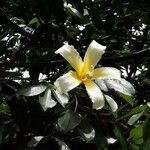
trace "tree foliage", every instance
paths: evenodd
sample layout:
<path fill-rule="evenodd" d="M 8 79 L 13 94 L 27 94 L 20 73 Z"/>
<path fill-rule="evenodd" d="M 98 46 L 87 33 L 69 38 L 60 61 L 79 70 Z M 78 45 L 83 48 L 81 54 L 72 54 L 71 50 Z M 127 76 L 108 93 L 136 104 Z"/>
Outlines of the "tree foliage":
<path fill-rule="evenodd" d="M 115 149 L 150 150 L 150 135 L 149 131 L 150 127 L 150 60 L 150 0 L 82 0 L 0 0 L 0 149 L 5 150 L 9 149 L 20 150 L 43 150 L 50 148 L 54 150 L 67 148 L 65 149 L 70 150 L 85 149 L 90 150 Z M 68 95 L 60 95 L 55 89 L 53 84 L 57 78 L 70 70 L 70 66 L 59 56 L 54 53 L 66 40 L 70 45 L 74 45 L 83 57 L 87 47 L 92 40 L 94 40 L 108 47 L 100 63 L 103 66 L 109 66 L 117 68 L 122 71 L 122 78 L 126 79 L 119 83 L 114 80 L 110 81 L 102 81 L 99 85 L 104 93 L 110 96 L 106 96 L 108 105 L 99 110 L 93 110 L 91 103 L 84 88 L 81 86 L 69 92 L 69 103 L 68 100 Z M 133 90 L 128 81 L 134 86 L 136 93 L 132 95 Z M 114 112 L 115 106 L 114 99 L 118 105 L 118 110 Z M 111 87 L 115 84 L 115 88 Z"/>

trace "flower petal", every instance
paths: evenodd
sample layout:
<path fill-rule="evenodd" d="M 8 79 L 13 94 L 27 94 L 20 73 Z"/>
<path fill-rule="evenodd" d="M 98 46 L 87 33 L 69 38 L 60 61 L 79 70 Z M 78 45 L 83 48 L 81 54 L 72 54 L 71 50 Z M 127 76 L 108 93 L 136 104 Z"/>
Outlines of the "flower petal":
<path fill-rule="evenodd" d="M 80 79 L 79 81 L 76 75 L 76 72 L 71 71 L 67 73 L 57 79 L 54 84 L 55 85 L 57 90 L 63 93 L 65 93 L 69 91 L 78 86 L 81 82 Z"/>
<path fill-rule="evenodd" d="M 98 68 L 94 69 L 93 74 L 93 79 L 120 79 L 121 77 L 121 73 L 118 69 L 111 67 L 100 67 L 102 68 Z"/>
<path fill-rule="evenodd" d="M 104 52 L 106 48 L 106 46 L 104 46 L 98 43 L 94 40 L 93 40 L 89 46 L 85 55 L 84 60 L 84 69 L 85 67 L 86 71 L 89 71 L 91 68 L 92 67 L 94 68 L 101 58 L 104 53 Z"/>
<path fill-rule="evenodd" d="M 131 95 L 135 94 L 135 90 L 131 83 L 130 83 L 124 79 L 120 78 L 122 79 L 111 79 L 105 80 L 105 82 L 106 86 L 110 89 L 114 89 L 114 90 L 124 94 L 127 95 L 131 96 Z"/>
<path fill-rule="evenodd" d="M 84 83 L 88 94 L 93 103 L 93 108 L 96 109 L 100 109 L 104 106 L 104 102 L 105 103 L 103 94 L 100 89 L 94 82 L 90 81 Z"/>
<path fill-rule="evenodd" d="M 77 72 L 81 71 L 83 63 L 82 59 L 79 54 L 74 47 L 67 44 L 65 44 L 65 45 L 58 49 L 55 53 L 58 54 L 62 55 L 70 64 Z"/>
<path fill-rule="evenodd" d="M 102 91 L 107 92 L 108 92 L 108 88 L 104 80 L 95 80 L 95 82 Z"/>

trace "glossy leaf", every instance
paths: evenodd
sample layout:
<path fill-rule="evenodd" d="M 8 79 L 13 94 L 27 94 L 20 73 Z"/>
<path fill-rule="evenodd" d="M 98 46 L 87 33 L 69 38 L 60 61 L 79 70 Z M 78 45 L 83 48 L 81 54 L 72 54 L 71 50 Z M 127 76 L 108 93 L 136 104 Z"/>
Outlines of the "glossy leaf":
<path fill-rule="evenodd" d="M 118 126 L 116 125 L 115 124 L 113 130 L 116 137 L 120 143 L 121 145 L 121 149 L 126 150 L 128 150 L 128 146 L 127 145 L 126 140 L 122 132 Z"/>
<path fill-rule="evenodd" d="M 52 91 L 54 96 L 59 103 L 60 103 L 64 108 L 67 103 L 68 103 L 69 99 L 68 94 L 66 93 L 62 93 L 57 90 L 54 90 Z"/>
<path fill-rule="evenodd" d="M 113 112 L 117 111 L 118 107 L 118 106 L 114 99 L 107 95 L 105 95 L 106 100 L 109 105 L 112 112 Z"/>
<path fill-rule="evenodd" d="M 130 132 L 129 138 L 134 141 L 135 144 L 141 144 L 143 141 L 143 124 L 139 125 L 132 129 Z"/>
<path fill-rule="evenodd" d="M 43 96 L 39 96 L 39 102 L 44 110 L 48 110 L 46 109 L 54 107 L 57 103 L 57 102 L 52 99 L 52 95 L 50 94 L 52 94 L 50 89 L 47 89 L 44 94 Z"/>
<path fill-rule="evenodd" d="M 84 117 L 78 127 L 79 131 L 80 131 L 81 137 L 82 135 L 84 139 L 85 138 L 87 142 L 88 142 L 94 139 L 95 135 L 95 131 L 90 122 L 88 122 L 90 121 L 85 118 Z"/>
<path fill-rule="evenodd" d="M 69 14 L 76 20 L 79 22 L 81 22 L 83 19 L 83 17 L 81 13 L 76 9 L 70 6 L 66 6 L 66 9 Z"/>
<path fill-rule="evenodd" d="M 18 93 L 19 95 L 30 96 L 35 96 L 40 94 L 46 90 L 47 86 L 44 84 L 37 84 L 39 85 L 35 85 L 21 89 Z"/>
<path fill-rule="evenodd" d="M 118 93 L 121 98 L 132 106 L 133 106 L 134 101 L 134 97 L 132 95 L 128 95 L 118 92 Z"/>
<path fill-rule="evenodd" d="M 141 112 L 137 114 L 135 114 L 128 120 L 128 124 L 131 125 L 135 124 L 136 122 L 136 120 L 137 122 L 142 115 L 143 115 L 144 111 Z"/>
<path fill-rule="evenodd" d="M 145 105 L 141 106 L 139 106 L 135 107 L 128 112 L 125 116 L 122 116 L 125 118 L 135 114 L 137 114 L 143 111 L 146 111 L 147 106 Z"/>
<path fill-rule="evenodd" d="M 77 126 L 78 126 L 81 121 L 81 118 L 79 114 L 71 111 L 67 111 L 65 112 L 64 112 L 63 116 L 61 116 L 58 120 L 58 125 L 62 131 L 67 132 L 73 129 Z"/>

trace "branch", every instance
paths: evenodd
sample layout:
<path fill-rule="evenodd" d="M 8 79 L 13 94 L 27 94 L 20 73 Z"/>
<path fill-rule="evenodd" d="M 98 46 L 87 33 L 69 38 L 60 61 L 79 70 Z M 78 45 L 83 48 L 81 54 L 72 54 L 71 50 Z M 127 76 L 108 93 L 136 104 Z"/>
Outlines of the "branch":
<path fill-rule="evenodd" d="M 145 56 L 146 57 L 150 56 L 150 48 L 146 48 L 148 49 L 144 49 L 140 51 L 135 52 L 131 54 L 125 56 L 111 57 L 106 58 L 102 59 L 102 63 L 105 62 L 116 62 L 114 63 L 118 62 L 125 61 L 129 59 L 134 59 L 135 58 L 136 60 L 137 57 L 141 57 Z"/>
<path fill-rule="evenodd" d="M 146 48 L 148 49 L 144 49 L 140 51 L 136 52 L 133 53 L 125 56 L 112 57 L 102 58 L 101 62 L 100 63 L 102 64 L 107 63 L 111 63 L 111 62 L 115 63 L 125 61 L 131 59 L 135 59 L 133 58 L 137 59 L 137 57 L 141 57 L 145 56 L 146 57 L 150 56 L 150 48 Z M 39 66 L 43 65 L 48 66 L 48 65 L 59 64 L 65 63 L 67 62 L 63 59 L 61 60 L 55 60 L 43 62 L 39 62 L 23 63 L 17 63 L 15 62 L 9 66 L 11 67 L 9 68 L 14 67 L 30 67 L 32 65 L 41 65 Z M 4 63 L 0 63 L 0 67 L 4 66 L 4 64 L 8 64 L 6 62 Z M 9 64 L 11 63 L 9 62 L 8 62 Z"/>

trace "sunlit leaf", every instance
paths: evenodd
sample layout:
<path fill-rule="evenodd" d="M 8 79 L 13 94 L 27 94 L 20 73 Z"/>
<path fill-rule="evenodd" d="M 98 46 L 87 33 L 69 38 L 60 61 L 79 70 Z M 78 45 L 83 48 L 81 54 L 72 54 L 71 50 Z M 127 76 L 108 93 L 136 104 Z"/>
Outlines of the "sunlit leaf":
<path fill-rule="evenodd" d="M 37 28 L 40 24 L 39 21 L 36 16 L 35 18 L 31 19 L 28 25 L 31 25 L 36 24 Z"/>
<path fill-rule="evenodd" d="M 145 105 L 141 105 L 136 107 L 135 107 L 129 111 L 126 115 L 122 116 L 125 118 L 130 116 L 141 112 L 146 110 L 147 106 Z"/>
<path fill-rule="evenodd" d="M 27 145 L 29 146 L 27 147 L 34 147 L 40 142 L 43 137 L 44 139 L 44 136 L 36 136 L 34 137 L 29 141 Z"/>
<path fill-rule="evenodd" d="M 18 93 L 19 95 L 30 96 L 35 96 L 40 94 L 46 90 L 47 86 L 44 84 L 37 84 L 39 85 L 35 85 L 21 89 Z"/>
<path fill-rule="evenodd" d="M 131 125 L 135 124 L 135 122 L 139 120 L 139 118 L 143 115 L 144 111 L 141 112 L 137 114 L 135 114 L 128 120 L 128 124 Z"/>
<path fill-rule="evenodd" d="M 105 95 L 106 100 L 110 107 L 112 112 L 115 112 L 118 108 L 118 106 L 114 99 L 107 95 Z"/>
<path fill-rule="evenodd" d="M 124 100 L 131 105 L 133 105 L 134 101 L 134 97 L 132 95 L 128 95 L 118 92 L 119 96 Z"/>
<path fill-rule="evenodd" d="M 147 102 L 147 106 L 150 107 L 150 102 Z"/>
<path fill-rule="evenodd" d="M 66 9 L 70 15 L 72 15 L 75 19 L 80 20 L 84 19 L 83 18 L 82 14 L 76 9 L 70 6 L 66 6 Z"/>
<path fill-rule="evenodd" d="M 59 103 L 60 103 L 64 108 L 67 103 L 68 103 L 69 99 L 68 100 L 69 97 L 67 93 L 62 93 L 57 90 L 52 90 L 54 96 Z"/>
<path fill-rule="evenodd" d="M 43 109 L 46 110 L 49 108 L 50 108 L 54 107 L 57 103 L 57 102 L 53 100 L 51 94 L 52 94 L 50 89 L 47 89 L 44 94 L 43 96 L 39 96 L 39 101 Z"/>

